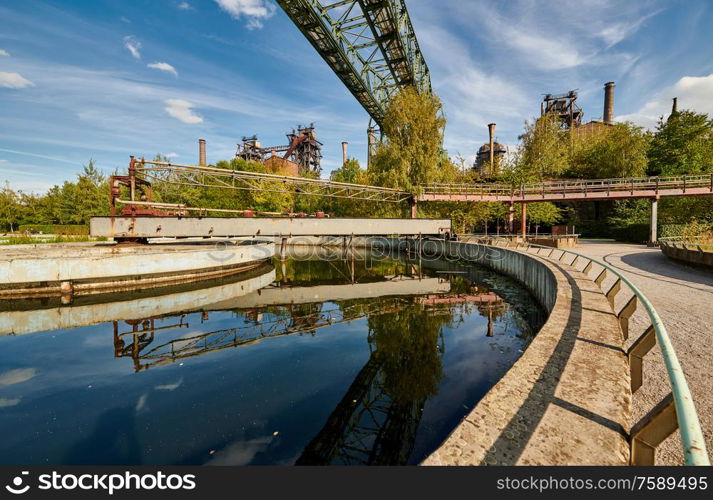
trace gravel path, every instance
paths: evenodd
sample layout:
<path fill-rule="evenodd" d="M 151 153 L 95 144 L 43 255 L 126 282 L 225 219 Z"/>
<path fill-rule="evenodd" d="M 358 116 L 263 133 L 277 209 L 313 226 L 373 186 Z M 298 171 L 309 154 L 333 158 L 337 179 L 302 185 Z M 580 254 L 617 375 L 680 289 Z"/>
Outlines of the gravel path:
<path fill-rule="evenodd" d="M 609 241 L 583 240 L 578 249 L 581 253 L 603 260 L 624 273 L 649 299 L 662 319 L 671 338 L 692 392 L 705 437 L 709 453 L 713 450 L 713 378 L 710 371 L 713 366 L 713 272 L 690 267 L 668 260 L 660 250 L 639 245 L 617 243 Z M 646 356 L 644 363 L 644 385 L 634 396 L 634 423 L 671 390 L 660 351 L 656 348 Z M 657 463 L 664 465 L 675 465 L 683 462 L 678 431 L 659 448 Z M 649 324 L 648 317 L 640 306 L 631 321 L 630 342 L 636 339 Z M 622 307 L 631 295 L 624 287 L 617 298 L 617 310 Z M 611 277 L 604 284 L 604 291 L 614 281 Z"/>

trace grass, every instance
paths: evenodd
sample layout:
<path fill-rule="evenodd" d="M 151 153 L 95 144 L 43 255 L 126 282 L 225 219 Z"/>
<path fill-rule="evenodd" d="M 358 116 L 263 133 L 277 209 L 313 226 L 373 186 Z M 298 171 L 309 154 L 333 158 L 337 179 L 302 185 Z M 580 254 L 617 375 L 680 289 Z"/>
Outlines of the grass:
<path fill-rule="evenodd" d="M 38 237 L 32 237 L 28 235 L 9 235 L 11 236 L 4 237 L 0 236 L 0 245 L 4 246 L 11 245 L 34 244 L 50 244 L 76 242 L 103 241 L 106 241 L 106 238 L 93 238 L 88 235 L 56 235 L 48 238 Z"/>

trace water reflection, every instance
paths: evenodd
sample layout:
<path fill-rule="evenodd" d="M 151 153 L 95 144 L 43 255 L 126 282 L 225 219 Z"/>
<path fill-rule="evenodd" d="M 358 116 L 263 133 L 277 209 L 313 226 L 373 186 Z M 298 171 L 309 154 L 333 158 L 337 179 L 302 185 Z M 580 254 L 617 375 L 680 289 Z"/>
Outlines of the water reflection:
<path fill-rule="evenodd" d="M 17 430 L 12 434 L 0 430 L 0 458 L 3 463 L 36 463 L 38 455 L 46 463 L 201 463 L 402 464 L 418 462 L 450 433 L 454 426 L 511 365 L 544 319 L 542 311 L 513 281 L 478 267 L 460 267 L 441 262 L 371 261 L 347 254 L 346 259 L 275 262 L 239 278 L 211 281 L 211 286 L 200 289 L 193 285 L 168 291 L 127 294 L 112 302 L 80 297 L 71 305 L 29 302 L 6 305 L 0 316 L 0 331 L 7 334 L 57 331 L 56 358 L 73 360 L 61 365 L 42 353 L 49 339 L 31 343 L 32 334 L 8 339 L 2 345 L 9 348 L 4 358 L 0 347 L 0 363 L 10 366 L 21 354 L 39 365 L 37 383 L 26 382 L 22 392 L 4 394 L 0 383 L 0 401 L 16 401 L 0 413 L 0 428 Z M 80 431 L 54 432 L 38 452 L 35 433 L 46 425 L 45 413 L 65 425 L 76 420 Z M 108 378 L 101 398 L 75 393 L 92 385 L 104 371 Z M 110 336 L 115 364 L 104 358 Z M 88 331 L 84 342 L 75 342 L 72 332 Z M 22 408 L 25 401 L 33 403 L 32 413 Z M 199 430 L 190 422 L 205 422 Z M 76 414 L 77 405 L 86 411 Z"/>

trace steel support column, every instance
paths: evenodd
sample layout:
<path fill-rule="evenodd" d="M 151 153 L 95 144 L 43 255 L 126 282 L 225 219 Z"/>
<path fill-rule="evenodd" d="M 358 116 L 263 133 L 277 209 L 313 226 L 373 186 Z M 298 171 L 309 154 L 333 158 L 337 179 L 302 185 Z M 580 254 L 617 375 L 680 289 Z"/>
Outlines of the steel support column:
<path fill-rule="evenodd" d="M 650 231 L 649 241 L 652 245 L 658 242 L 657 234 L 658 212 L 658 198 L 651 198 L 650 221 Z"/>
<path fill-rule="evenodd" d="M 511 202 L 509 206 L 508 215 L 508 222 L 509 232 L 510 234 L 514 234 L 514 212 L 515 214 L 514 204 Z"/>

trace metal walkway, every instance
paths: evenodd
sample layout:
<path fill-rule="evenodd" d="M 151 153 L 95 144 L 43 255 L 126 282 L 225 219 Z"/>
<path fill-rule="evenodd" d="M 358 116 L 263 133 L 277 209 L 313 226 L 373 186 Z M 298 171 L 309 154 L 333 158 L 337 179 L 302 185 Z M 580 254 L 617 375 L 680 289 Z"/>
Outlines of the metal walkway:
<path fill-rule="evenodd" d="M 294 23 L 377 124 L 381 125 L 389 98 L 398 88 L 411 85 L 422 91 L 431 92 L 430 73 L 420 49 L 404 0 L 344 0 L 331 2 L 316 0 L 278 0 L 279 4 Z"/>
<path fill-rule="evenodd" d="M 451 201 L 468 202 L 483 201 L 506 202 L 571 201 L 588 201 L 618 199 L 653 198 L 663 197 L 713 195 L 713 174 L 678 176 L 599 179 L 589 180 L 569 180 L 524 184 L 520 186 L 513 186 L 505 184 L 484 183 L 464 184 L 438 184 L 423 186 L 423 191 L 418 197 L 418 201 Z"/>

